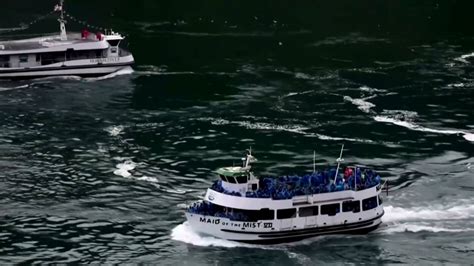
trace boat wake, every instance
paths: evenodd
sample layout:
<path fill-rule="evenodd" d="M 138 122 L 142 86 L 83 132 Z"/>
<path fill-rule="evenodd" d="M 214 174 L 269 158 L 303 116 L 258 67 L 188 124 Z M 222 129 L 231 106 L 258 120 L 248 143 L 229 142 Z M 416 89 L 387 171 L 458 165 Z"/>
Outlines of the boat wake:
<path fill-rule="evenodd" d="M 128 75 L 129 75 L 135 72 L 134 71 L 132 67 L 128 66 L 129 67 L 125 67 L 113 73 L 103 76 L 95 78 L 84 78 L 83 80 L 91 82 L 103 80 L 105 80 L 117 77 L 117 76 Z"/>
<path fill-rule="evenodd" d="M 25 84 L 27 85 L 23 85 L 12 87 L 0 87 L 0 92 L 13 90 L 26 88 L 30 87 L 30 84 Z"/>
<path fill-rule="evenodd" d="M 465 202 L 455 206 L 447 208 L 441 205 L 436 205 L 429 208 L 427 207 L 419 207 L 407 208 L 388 206 L 384 207 L 385 213 L 382 219 L 385 225 L 379 232 L 383 233 L 418 232 L 453 232 L 474 231 L 474 224 L 471 222 L 474 217 L 474 205 Z"/>
<path fill-rule="evenodd" d="M 426 132 L 433 133 L 441 134 L 458 135 L 462 135 L 464 139 L 468 140 L 469 141 L 474 142 L 474 134 L 472 133 L 467 132 L 459 130 L 447 130 L 435 129 L 422 126 L 421 126 L 409 121 L 403 121 L 395 118 L 384 116 L 376 116 L 372 118 L 375 120 L 375 121 L 394 124 L 400 126 L 416 131 Z"/>
<path fill-rule="evenodd" d="M 462 55 L 454 59 L 454 60 L 464 63 L 469 63 L 469 61 L 465 60 L 472 57 L 474 57 L 474 52 L 471 53 Z"/>
<path fill-rule="evenodd" d="M 207 121 L 211 121 L 211 125 L 235 125 L 249 129 L 260 130 L 278 131 L 282 131 L 299 134 L 305 135 L 307 137 L 315 137 L 321 140 L 340 141 L 360 142 L 365 143 L 373 143 L 373 141 L 371 140 L 355 138 L 335 137 L 317 133 L 305 132 L 310 129 L 301 125 L 296 124 L 292 125 L 278 125 L 270 123 L 262 122 L 238 121 L 231 121 L 224 119 L 220 118 L 216 119 L 212 118 L 203 118 L 199 120 Z"/>
<path fill-rule="evenodd" d="M 387 110 L 383 112 L 389 115 L 377 114 L 373 109 L 376 105 L 366 100 L 371 99 L 377 96 L 376 94 L 373 95 L 368 97 L 362 98 L 353 98 L 349 96 L 344 96 L 343 99 L 355 105 L 360 110 L 365 113 L 373 115 L 372 117 L 375 121 L 380 122 L 392 124 L 410 129 L 410 130 L 440 134 L 457 135 L 462 135 L 464 139 L 474 143 L 474 133 L 453 129 L 454 130 L 441 129 L 437 129 L 425 127 L 417 124 L 410 120 L 417 114 L 415 112 L 394 110 Z M 374 92 L 377 90 L 370 90 L 366 87 L 362 87 L 361 90 Z M 404 117 L 404 120 L 399 119 Z"/>
<path fill-rule="evenodd" d="M 172 229 L 171 236 L 172 239 L 178 241 L 197 246 L 202 246 L 207 247 L 211 246 L 218 247 L 234 248 L 235 247 L 256 247 L 256 245 L 252 245 L 218 238 L 210 236 L 203 236 L 193 231 L 188 222 L 183 222 L 185 223 L 179 225 Z"/>

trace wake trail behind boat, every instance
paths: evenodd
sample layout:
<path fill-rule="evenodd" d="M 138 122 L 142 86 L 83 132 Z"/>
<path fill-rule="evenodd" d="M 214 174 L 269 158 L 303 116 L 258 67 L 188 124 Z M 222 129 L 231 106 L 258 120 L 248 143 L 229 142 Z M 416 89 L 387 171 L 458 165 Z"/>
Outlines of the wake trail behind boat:
<path fill-rule="evenodd" d="M 474 224 L 471 222 L 474 217 L 474 205 L 470 204 L 467 202 L 463 202 L 456 206 L 447 208 L 441 205 L 437 205 L 430 207 L 419 207 L 407 208 L 388 206 L 384 207 L 385 214 L 382 220 L 385 224 L 379 232 L 391 234 L 392 233 L 411 232 L 415 233 L 420 232 L 431 232 L 435 233 L 444 232 L 457 232 L 474 231 Z"/>
<path fill-rule="evenodd" d="M 364 98 L 353 98 L 349 96 L 344 96 L 343 99 L 355 105 L 360 110 L 365 113 L 373 115 L 372 117 L 375 121 L 379 122 L 388 123 L 407 128 L 416 131 L 434 133 L 439 134 L 458 135 L 462 135 L 464 139 L 474 143 L 474 133 L 467 132 L 462 130 L 451 130 L 435 129 L 422 126 L 409 121 L 405 121 L 389 116 L 380 115 L 376 113 L 373 109 L 376 105 L 366 100 L 373 98 L 378 96 L 373 94 L 372 96 Z M 384 112 L 391 112 L 389 109 Z M 402 111 L 408 113 L 410 111 Z M 368 89 L 362 89 L 366 91 Z"/>
<path fill-rule="evenodd" d="M 446 130 L 434 129 L 418 125 L 414 123 L 393 118 L 385 116 L 376 116 L 372 118 L 375 120 L 375 121 L 394 124 L 400 126 L 416 131 L 435 133 L 439 134 L 458 135 L 463 135 L 464 139 L 465 139 L 471 142 L 474 142 L 474 134 L 472 133 L 467 132 L 459 130 Z"/>

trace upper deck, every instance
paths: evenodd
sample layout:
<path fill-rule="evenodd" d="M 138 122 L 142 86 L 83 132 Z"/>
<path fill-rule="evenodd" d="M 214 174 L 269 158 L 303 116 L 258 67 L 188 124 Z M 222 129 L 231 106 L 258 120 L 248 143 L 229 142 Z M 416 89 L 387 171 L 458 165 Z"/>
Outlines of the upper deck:
<path fill-rule="evenodd" d="M 381 181 L 380 176 L 374 171 L 370 169 L 356 167 L 354 168 L 347 167 L 343 173 L 338 173 L 336 178 L 336 169 L 332 169 L 325 171 L 321 171 L 306 175 L 300 176 L 292 176 L 270 177 L 260 178 L 259 181 L 258 189 L 254 190 L 247 190 L 245 194 L 234 191 L 227 190 L 225 186 L 222 186 L 223 181 L 217 180 L 211 187 L 212 190 L 228 195 L 252 198 L 271 198 L 275 200 L 291 199 L 295 196 L 301 196 L 319 194 L 343 191 L 356 191 L 378 186 Z"/>
<path fill-rule="evenodd" d="M 109 45 L 105 38 L 102 38 L 92 34 L 84 38 L 80 33 L 69 33 L 67 36 L 67 40 L 62 40 L 59 35 L 53 35 L 33 38 L 20 40 L 4 41 L 0 41 L 0 55 L 27 54 L 49 52 L 62 52 L 69 49 L 80 50 L 88 50 L 105 49 L 109 47 Z"/>

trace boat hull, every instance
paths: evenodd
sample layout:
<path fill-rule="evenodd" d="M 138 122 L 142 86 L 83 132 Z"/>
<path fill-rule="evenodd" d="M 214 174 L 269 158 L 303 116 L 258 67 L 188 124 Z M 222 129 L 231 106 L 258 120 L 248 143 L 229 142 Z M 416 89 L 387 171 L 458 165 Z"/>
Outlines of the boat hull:
<path fill-rule="evenodd" d="M 81 62 L 67 62 L 64 64 L 57 64 L 49 66 L 45 66 L 28 68 L 18 68 L 12 69 L 4 68 L 0 68 L 0 79 L 26 79 L 46 77 L 65 76 L 94 77 L 102 76 L 114 73 L 120 70 L 133 65 L 134 63 L 133 56 L 128 58 L 121 58 L 120 62 L 114 63 L 101 63 L 103 62 L 95 63 L 85 62 L 81 64 Z"/>
<path fill-rule="evenodd" d="M 219 218 L 186 213 L 187 218 L 191 228 L 199 233 L 233 241 L 256 244 L 274 244 L 298 241 L 308 238 L 325 235 L 350 234 L 366 234 L 376 229 L 382 223 L 381 219 L 383 215 L 383 209 L 376 216 L 356 222 L 309 227 L 303 226 L 298 227 L 288 230 L 282 230 L 280 226 L 281 221 L 277 220 L 257 222 L 236 222 L 223 218 Z"/>

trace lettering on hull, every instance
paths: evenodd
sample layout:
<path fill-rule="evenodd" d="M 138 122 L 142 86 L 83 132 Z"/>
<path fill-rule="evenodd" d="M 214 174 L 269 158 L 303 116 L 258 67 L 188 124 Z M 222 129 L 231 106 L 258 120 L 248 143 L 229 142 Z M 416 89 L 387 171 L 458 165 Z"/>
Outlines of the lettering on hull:
<path fill-rule="evenodd" d="M 109 58 L 102 58 L 90 59 L 90 62 L 93 63 L 105 63 L 116 62 L 120 62 L 120 57 L 111 57 Z"/>
<path fill-rule="evenodd" d="M 219 225 L 234 227 L 247 228 L 273 228 L 273 223 L 271 222 L 264 222 L 266 223 L 258 222 L 230 222 L 222 221 L 219 219 L 200 217 L 199 220 L 202 223 L 212 224 Z"/>

